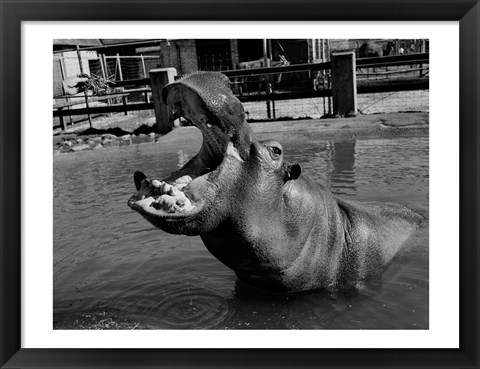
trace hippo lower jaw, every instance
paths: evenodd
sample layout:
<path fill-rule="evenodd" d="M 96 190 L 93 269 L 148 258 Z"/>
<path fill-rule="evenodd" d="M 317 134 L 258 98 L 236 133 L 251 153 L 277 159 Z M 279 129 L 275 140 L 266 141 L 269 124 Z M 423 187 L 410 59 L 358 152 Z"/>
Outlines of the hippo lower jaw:
<path fill-rule="evenodd" d="M 127 201 L 130 208 L 138 212 L 152 224 L 169 232 L 174 233 L 178 233 L 193 234 L 186 230 L 188 223 L 194 221 L 199 214 L 204 210 L 210 187 L 215 186 L 206 179 L 211 172 L 200 175 L 197 173 L 206 171 L 206 169 L 198 166 L 190 166 L 191 171 L 180 170 L 181 174 L 178 176 L 173 173 L 167 179 L 162 181 L 149 179 L 141 172 L 135 172 L 134 177 L 136 187 L 138 191 Z"/>
<path fill-rule="evenodd" d="M 166 181 L 148 180 L 143 173 L 138 171 L 134 174 L 138 192 L 128 200 L 128 204 L 132 209 L 137 211 L 147 217 L 160 217 L 167 221 L 174 221 L 178 219 L 187 219 L 193 217 L 202 210 L 204 203 L 204 199 L 194 199 L 183 191 L 189 183 L 193 182 L 192 178 L 187 175 L 179 178 L 170 185 Z"/>

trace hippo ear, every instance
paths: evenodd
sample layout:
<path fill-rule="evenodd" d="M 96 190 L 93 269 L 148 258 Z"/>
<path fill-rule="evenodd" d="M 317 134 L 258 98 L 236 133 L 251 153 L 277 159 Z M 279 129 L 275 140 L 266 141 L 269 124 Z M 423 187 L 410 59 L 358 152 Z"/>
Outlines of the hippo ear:
<path fill-rule="evenodd" d="M 294 164 L 292 165 L 287 165 L 286 167 L 285 176 L 284 178 L 285 182 L 289 180 L 296 180 L 300 175 L 302 170 L 300 164 Z"/>
<path fill-rule="evenodd" d="M 147 177 L 144 173 L 139 171 L 135 171 L 134 176 L 134 181 L 137 191 L 139 191 L 142 185 L 142 181 Z"/>

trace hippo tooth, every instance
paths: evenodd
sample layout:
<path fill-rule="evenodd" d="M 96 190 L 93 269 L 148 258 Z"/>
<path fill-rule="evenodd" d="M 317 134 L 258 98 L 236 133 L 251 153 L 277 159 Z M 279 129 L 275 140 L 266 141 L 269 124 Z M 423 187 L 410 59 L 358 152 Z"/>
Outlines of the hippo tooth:
<path fill-rule="evenodd" d="M 183 207 L 185 205 L 187 200 L 186 197 L 184 198 L 178 198 L 176 201 L 176 205 Z"/>
<path fill-rule="evenodd" d="M 178 189 L 177 188 L 172 186 L 167 193 L 171 196 L 175 196 L 175 197 L 180 195 L 182 192 Z"/>
<path fill-rule="evenodd" d="M 176 210 L 174 209 L 175 203 L 175 198 L 171 196 L 167 195 L 163 195 L 158 198 L 151 204 L 155 209 L 159 210 L 163 210 L 167 212 L 173 212 Z"/>
<path fill-rule="evenodd" d="M 191 176 L 187 175 L 183 175 L 185 176 L 180 177 L 174 182 L 174 186 L 177 190 L 182 191 L 192 180 Z"/>
<path fill-rule="evenodd" d="M 185 197 L 181 197 L 176 200 L 175 207 L 176 210 L 181 212 L 185 212 L 193 210 L 195 207 L 190 201 L 189 199 Z"/>
<path fill-rule="evenodd" d="M 163 182 L 159 188 L 160 188 L 161 193 L 165 193 L 164 194 L 169 192 L 172 187 L 170 184 Z"/>
<path fill-rule="evenodd" d="M 184 192 L 180 191 L 179 191 L 176 197 L 178 199 L 187 199 L 187 198 Z"/>
<path fill-rule="evenodd" d="M 179 184 L 187 184 L 191 182 L 192 180 L 191 176 L 189 175 L 185 175 L 176 179 L 174 185 L 177 186 Z"/>
<path fill-rule="evenodd" d="M 165 204 L 165 205 L 170 207 L 174 205 L 175 203 L 175 198 L 171 196 L 167 195 L 163 195 L 159 197 L 161 203 Z"/>
<path fill-rule="evenodd" d="M 188 185 L 183 183 L 181 184 L 176 184 L 175 187 L 176 188 L 181 191 L 183 191 L 183 189 Z"/>

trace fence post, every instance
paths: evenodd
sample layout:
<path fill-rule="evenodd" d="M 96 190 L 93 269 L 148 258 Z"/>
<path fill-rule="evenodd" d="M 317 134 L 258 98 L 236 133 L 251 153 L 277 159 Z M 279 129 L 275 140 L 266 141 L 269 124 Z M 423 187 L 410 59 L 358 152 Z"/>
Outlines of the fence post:
<path fill-rule="evenodd" d="M 144 78 L 147 78 L 146 68 L 144 55 L 142 53 L 141 58 L 142 66 L 143 70 Z"/>
<path fill-rule="evenodd" d="M 90 112 L 89 110 L 88 95 L 87 91 L 84 87 L 83 89 L 87 113 L 90 128 L 92 128 L 92 122 Z M 77 55 L 79 63 L 80 71 L 82 75 L 84 74 L 83 63 L 80 50 L 78 44 L 77 47 Z"/>
<path fill-rule="evenodd" d="M 150 81 L 155 112 L 157 132 L 160 133 L 168 133 L 173 127 L 173 122 L 169 122 L 169 114 L 167 106 L 162 99 L 161 92 L 164 86 L 174 81 L 174 77 L 178 74 L 175 68 L 160 68 L 150 70 Z"/>
<path fill-rule="evenodd" d="M 119 76 L 121 81 L 123 81 L 122 69 L 121 64 L 121 60 L 118 52 L 116 56 L 118 66 L 119 68 Z"/>
<path fill-rule="evenodd" d="M 105 78 L 108 79 L 109 79 L 109 77 L 108 72 L 109 74 L 108 66 L 106 58 L 106 55 L 105 54 L 101 54 L 101 58 L 103 61 L 104 68 L 105 72 Z M 114 78 L 115 80 L 115 75 Z"/>
<path fill-rule="evenodd" d="M 97 58 L 99 59 L 102 75 L 103 78 L 106 79 L 107 79 L 105 68 L 103 61 L 103 59 L 101 55 Z"/>
<path fill-rule="evenodd" d="M 333 111 L 334 115 L 349 117 L 356 116 L 357 111 L 356 92 L 356 69 L 355 52 L 345 52 L 343 53 L 332 53 L 331 63 L 332 73 L 332 83 Z"/>
<path fill-rule="evenodd" d="M 79 65 L 80 73 L 80 74 L 84 74 L 83 63 L 81 55 L 81 52 L 78 45 L 77 46 L 77 57 Z"/>

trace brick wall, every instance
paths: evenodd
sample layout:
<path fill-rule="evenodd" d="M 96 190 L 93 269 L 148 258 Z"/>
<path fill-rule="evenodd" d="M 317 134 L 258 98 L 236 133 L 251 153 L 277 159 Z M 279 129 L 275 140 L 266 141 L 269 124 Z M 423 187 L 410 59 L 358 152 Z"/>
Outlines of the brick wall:
<path fill-rule="evenodd" d="M 198 63 L 195 42 L 195 40 L 171 40 L 167 42 L 160 44 L 160 58 L 162 67 L 174 67 L 179 75 L 190 73 L 198 70 Z"/>
<path fill-rule="evenodd" d="M 232 62 L 231 69 L 236 69 L 236 67 L 239 63 L 240 61 L 239 56 L 238 41 L 235 39 L 231 39 L 230 42 L 231 56 Z"/>
<path fill-rule="evenodd" d="M 195 44 L 195 40 L 179 40 L 179 44 L 182 64 L 181 72 L 180 70 L 179 73 L 184 74 L 193 72 L 198 70 L 198 64 L 196 48 Z"/>

